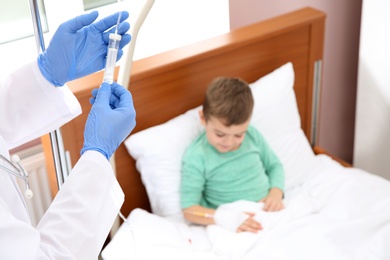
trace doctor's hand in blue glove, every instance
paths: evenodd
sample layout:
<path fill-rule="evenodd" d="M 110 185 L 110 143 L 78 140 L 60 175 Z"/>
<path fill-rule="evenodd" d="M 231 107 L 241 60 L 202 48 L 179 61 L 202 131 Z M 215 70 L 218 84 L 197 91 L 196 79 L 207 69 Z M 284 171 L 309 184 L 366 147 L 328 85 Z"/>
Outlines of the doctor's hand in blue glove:
<path fill-rule="evenodd" d="M 114 14 L 94 23 L 98 16 L 98 11 L 93 12 L 79 16 L 61 24 L 53 36 L 48 47 L 43 53 L 38 56 L 38 65 L 43 76 L 51 83 L 55 86 L 62 86 L 67 82 L 85 76 L 103 69 L 106 62 L 107 48 L 109 41 L 109 34 L 115 31 L 115 26 L 118 19 L 119 13 Z M 129 15 L 127 11 L 122 11 L 121 18 L 121 22 L 118 27 L 118 32 L 122 37 L 118 52 L 118 61 L 123 54 L 122 48 L 130 42 L 131 36 L 127 33 L 130 27 L 129 23 L 125 22 Z"/>
<path fill-rule="evenodd" d="M 103 83 L 99 89 L 93 89 L 91 101 L 92 107 L 87 119 L 84 132 L 84 143 L 81 154 L 88 150 L 94 150 L 100 152 L 108 159 L 110 158 L 115 151 L 130 133 L 134 128 L 136 123 L 135 119 L 136 113 L 133 104 L 131 93 L 116 82 L 111 84 Z"/>

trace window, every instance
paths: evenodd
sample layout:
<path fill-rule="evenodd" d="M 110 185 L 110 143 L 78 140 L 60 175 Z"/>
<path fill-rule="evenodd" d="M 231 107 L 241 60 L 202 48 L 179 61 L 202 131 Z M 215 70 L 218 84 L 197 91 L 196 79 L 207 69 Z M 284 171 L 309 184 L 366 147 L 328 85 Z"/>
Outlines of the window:
<path fill-rule="evenodd" d="M 229 31 L 229 0 L 156 0 L 137 37 L 133 58 L 136 60 L 212 37 Z M 0 46 L 0 56 L 3 62 L 0 64 L 1 78 L 27 62 L 36 59 L 37 51 L 30 14 L 29 2 L 25 0 L 2 0 L 2 8 L 0 12 L 0 28 L 2 28 L 2 34 Z M 40 4 L 41 21 L 43 26 L 45 45 L 48 46 L 52 34 L 60 23 L 84 12 L 94 9 L 98 10 L 101 16 L 105 16 L 116 11 L 124 9 L 130 12 L 130 25 L 135 19 L 138 6 L 147 0 L 123 0 L 119 2 L 111 0 L 38 0 Z M 19 25 L 20 21 L 25 22 L 20 26 L 29 32 L 4 40 L 3 35 L 10 35 L 14 32 L 19 32 L 15 28 Z"/>
<path fill-rule="evenodd" d="M 0 30 L 2 34 L 0 40 L 0 44 L 6 43 L 24 38 L 33 36 L 34 32 L 32 24 L 32 20 L 30 10 L 29 1 L 23 0 L 2 0 L 2 6 L 0 10 Z M 48 31 L 45 8 L 44 9 L 43 0 L 39 0 L 38 3 L 41 18 L 42 28 L 44 32 Z"/>
<path fill-rule="evenodd" d="M 90 10 L 95 8 L 104 6 L 108 4 L 111 4 L 117 2 L 116 0 L 83 0 L 84 10 Z"/>
<path fill-rule="evenodd" d="M 0 10 L 0 29 L 2 33 L 2 37 L 0 39 L 0 44 L 16 41 L 21 39 L 34 36 L 34 30 L 32 22 L 30 7 L 30 1 L 24 0 L 2 0 L 2 6 Z M 118 2 L 117 0 L 83 0 L 83 9 L 87 11 Z M 44 0 L 37 0 L 39 8 L 41 25 L 44 33 L 46 33 L 49 31 Z M 72 8 L 72 1 L 69 6 Z M 71 15 L 76 15 L 76 14 L 71 12 Z M 60 12 L 58 10 L 54 12 Z M 49 3 L 50 6 L 50 0 Z"/>

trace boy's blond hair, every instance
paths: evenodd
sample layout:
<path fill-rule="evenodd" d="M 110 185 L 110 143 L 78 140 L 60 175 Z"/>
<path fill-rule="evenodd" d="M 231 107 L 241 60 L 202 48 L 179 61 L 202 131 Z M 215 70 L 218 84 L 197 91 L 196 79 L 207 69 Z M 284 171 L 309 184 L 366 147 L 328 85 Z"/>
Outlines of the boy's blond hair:
<path fill-rule="evenodd" d="M 233 78 L 219 77 L 211 82 L 206 92 L 203 107 L 203 114 L 206 121 L 212 116 L 221 120 L 225 126 L 238 125 L 244 123 L 251 117 L 254 104 L 253 96 L 248 84 L 248 83 L 241 79 L 237 78 Z"/>

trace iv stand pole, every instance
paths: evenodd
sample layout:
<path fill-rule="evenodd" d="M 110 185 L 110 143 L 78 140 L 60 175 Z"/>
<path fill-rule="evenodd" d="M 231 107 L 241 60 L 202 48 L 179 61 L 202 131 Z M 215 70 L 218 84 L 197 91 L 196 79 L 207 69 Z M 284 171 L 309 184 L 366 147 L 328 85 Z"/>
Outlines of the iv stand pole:
<path fill-rule="evenodd" d="M 59 129 L 57 129 L 50 133 L 51 144 L 57 181 L 58 191 L 60 189 L 65 180 L 68 175 L 68 170 L 66 160 L 65 151 L 62 138 L 61 133 Z M 42 29 L 38 5 L 37 0 L 29 0 L 31 14 L 33 22 L 35 38 L 36 40 L 38 55 L 45 51 L 45 46 Z"/>

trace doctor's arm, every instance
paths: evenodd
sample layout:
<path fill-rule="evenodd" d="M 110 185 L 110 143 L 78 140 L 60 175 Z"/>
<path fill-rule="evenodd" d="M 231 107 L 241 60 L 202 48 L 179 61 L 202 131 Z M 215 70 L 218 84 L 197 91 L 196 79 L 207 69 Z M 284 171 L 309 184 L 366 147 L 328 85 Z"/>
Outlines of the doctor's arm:
<path fill-rule="evenodd" d="M 119 211 L 124 201 L 124 195 L 115 177 L 110 164 L 108 160 L 122 142 L 130 133 L 135 126 L 135 112 L 130 92 L 115 82 L 113 84 L 103 83 L 91 100 L 93 104 L 86 123 L 84 133 L 84 144 L 81 151 L 82 155 L 55 198 L 52 204 L 41 220 L 37 227 L 42 241 L 40 254 L 53 254 L 51 259 L 57 259 L 61 256 L 65 256 L 71 259 L 97 259 L 99 253 Z"/>

